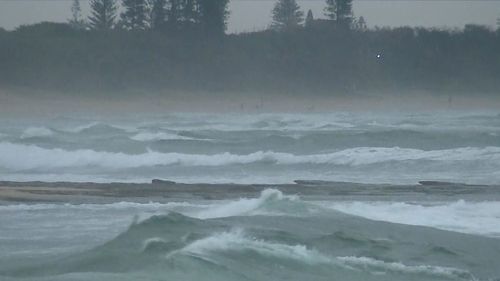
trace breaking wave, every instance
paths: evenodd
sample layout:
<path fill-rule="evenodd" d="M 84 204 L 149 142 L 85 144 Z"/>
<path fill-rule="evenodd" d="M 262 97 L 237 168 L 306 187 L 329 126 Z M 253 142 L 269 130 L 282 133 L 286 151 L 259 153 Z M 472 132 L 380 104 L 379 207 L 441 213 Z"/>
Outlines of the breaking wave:
<path fill-rule="evenodd" d="M 371 274 L 391 274 L 412 275 L 422 275 L 432 277 L 438 277 L 457 280 L 474 280 L 472 274 L 467 271 L 450 267 L 446 267 L 426 265 L 407 265 L 397 262 L 386 262 L 372 258 L 351 256 L 341 257 L 334 257 L 322 254 L 316 250 L 300 244 L 292 245 L 268 241 L 249 236 L 241 229 L 236 229 L 231 231 L 219 233 L 202 239 L 197 240 L 177 251 L 172 252 L 166 256 L 171 258 L 175 255 L 180 253 L 194 256 L 209 260 L 213 260 L 213 253 L 222 252 L 254 252 L 260 255 L 270 258 L 294 260 L 307 265 L 322 265 L 335 266 L 350 270 L 368 272 Z"/>
<path fill-rule="evenodd" d="M 393 280 L 477 280 L 469 271 L 456 267 L 440 266 L 441 263 L 424 264 L 406 261 L 385 260 L 363 255 L 366 251 L 352 251 L 352 255 L 341 248 L 318 247 L 309 239 L 315 236 L 301 235 L 289 230 L 270 228 L 263 230 L 258 224 L 235 225 L 236 219 L 214 219 L 202 220 L 175 213 L 169 213 L 165 215 L 154 216 L 139 222 L 133 223 L 127 230 L 108 242 L 82 253 L 77 253 L 63 259 L 49 260 L 45 263 L 26 266 L 15 266 L 3 273 L 9 276 L 32 277 L 63 277 L 68 273 L 75 272 L 132 274 L 137 273 L 146 273 L 152 276 L 164 276 L 158 280 L 267 280 L 263 274 L 272 274 L 266 276 L 278 281 L 284 276 L 290 276 L 290 280 L 368 280 L 372 281 Z M 274 190 L 270 190 L 261 194 L 262 198 L 283 196 Z M 303 219 L 283 221 L 283 223 L 298 223 Z M 255 217 L 249 222 L 267 219 L 260 217 Z M 328 243 L 332 245 L 338 244 L 334 237 Z M 108 280 L 101 278 L 87 278 L 82 280 Z M 266 273 L 271 267 L 278 270 Z M 239 276 L 239 278 L 229 278 L 229 276 Z M 249 279 L 241 276 L 254 276 Z M 190 278 L 192 272 L 196 278 Z"/>
<path fill-rule="evenodd" d="M 140 209 L 163 210 L 169 210 L 180 207 L 200 207 L 200 204 L 197 204 L 185 202 L 171 202 L 165 203 L 151 202 L 147 203 L 125 202 L 116 202 L 118 203 L 100 204 L 71 204 L 67 203 L 63 204 L 26 204 L 4 205 L 0 205 L 0 211 L 13 211 L 17 212 L 24 211 L 33 211 L 56 210 L 77 210 L 100 211 L 128 209 Z"/>
<path fill-rule="evenodd" d="M 89 134 L 95 134 L 104 133 L 108 134 L 126 132 L 135 132 L 138 130 L 134 127 L 125 127 L 114 125 L 112 125 L 100 122 L 91 122 L 91 123 L 83 125 L 68 129 L 65 130 L 72 133 Z"/>
<path fill-rule="evenodd" d="M 53 135 L 54 133 L 51 129 L 44 127 L 30 127 L 25 130 L 24 131 L 20 137 L 22 139 L 26 139 L 40 137 L 49 137 Z"/>
<path fill-rule="evenodd" d="M 414 266 L 407 265 L 397 262 L 386 262 L 366 257 L 357 257 L 351 256 L 349 257 L 337 257 L 338 261 L 347 266 L 356 269 L 367 270 L 376 274 L 396 273 L 405 274 L 414 274 L 434 276 L 464 280 L 474 280 L 474 277 L 467 271 L 449 267 L 445 267 L 425 265 L 412 265 Z"/>
<path fill-rule="evenodd" d="M 494 237 L 500 237 L 500 202 L 496 201 L 488 202 L 467 202 L 463 200 L 444 204 L 434 205 L 424 205 L 401 202 L 341 202 L 322 204 L 321 205 L 341 212 L 374 220 L 391 222 L 403 224 L 426 226 L 447 230 L 472 234 L 479 234 Z"/>
<path fill-rule="evenodd" d="M 125 202 L 120 202 L 105 204 L 28 204 L 0 205 L 0 211 L 22 212 L 25 211 L 54 211 L 58 210 L 65 211 L 71 210 L 92 211 L 127 210 L 129 209 L 154 211 L 157 213 L 162 211 L 167 212 L 173 211 L 182 213 L 191 217 L 202 219 L 220 218 L 236 216 L 255 215 L 282 215 L 280 214 L 294 215 L 305 214 L 315 208 L 313 205 L 309 205 L 301 200 L 296 195 L 284 195 L 281 191 L 274 189 L 266 189 L 256 198 L 244 198 L 234 201 L 214 203 L 209 204 L 181 202 L 170 202 L 166 203 L 152 202 L 147 203 Z"/>
<path fill-rule="evenodd" d="M 129 138 L 136 141 L 139 141 L 146 142 L 151 141 L 172 140 L 193 140 L 194 138 L 187 137 L 181 136 L 177 134 L 173 134 L 164 132 L 141 132 Z"/>
<path fill-rule="evenodd" d="M 219 218 L 235 216 L 267 214 L 268 215 L 277 215 L 285 213 L 288 215 L 298 214 L 294 211 L 304 212 L 304 208 L 300 208 L 300 204 L 306 204 L 299 200 L 297 196 L 289 195 L 284 195 L 281 191 L 274 189 L 267 189 L 262 191 L 260 197 L 251 199 L 246 198 L 214 206 L 195 215 L 195 217 L 202 219 L 213 218 Z"/>
<path fill-rule="evenodd" d="M 243 155 L 233 154 L 228 152 L 210 155 L 202 154 L 164 153 L 149 150 L 142 154 L 136 154 L 116 153 L 86 149 L 78 150 L 50 149 L 32 145 L 15 144 L 7 142 L 0 142 L 0 167 L 15 170 L 46 169 L 72 167 L 100 167 L 114 169 L 120 169 L 144 167 L 174 165 L 193 166 L 219 166 L 239 164 L 266 163 L 281 165 L 312 164 L 325 164 L 355 166 L 374 164 L 393 161 L 415 161 L 419 160 L 434 161 L 500 161 L 500 147 L 492 147 L 478 148 L 470 147 L 451 149 L 426 151 L 417 149 L 365 147 L 353 148 L 325 154 L 299 155 L 287 153 L 268 151 L 261 151 Z"/>
<path fill-rule="evenodd" d="M 308 249 L 305 245 L 289 245 L 269 242 L 246 236 L 243 230 L 239 229 L 236 229 L 231 231 L 217 234 L 193 242 L 180 250 L 179 252 L 200 256 L 209 256 L 211 252 L 220 251 L 254 251 L 267 256 L 297 260 L 307 263 L 330 263 L 331 259 L 312 249 Z"/>

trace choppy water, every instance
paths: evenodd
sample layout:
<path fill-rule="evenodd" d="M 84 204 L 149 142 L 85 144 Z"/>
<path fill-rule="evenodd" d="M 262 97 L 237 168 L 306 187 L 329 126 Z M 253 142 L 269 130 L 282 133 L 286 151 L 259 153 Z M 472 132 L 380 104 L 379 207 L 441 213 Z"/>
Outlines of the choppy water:
<path fill-rule="evenodd" d="M 0 280 L 260 280 L 499 280 L 498 260 L 500 253 L 500 205 L 494 202 L 465 202 L 417 203 L 409 204 L 384 202 L 305 201 L 297 196 L 286 196 L 277 190 L 267 189 L 258 198 L 229 201 L 208 201 L 146 204 L 128 203 L 69 205 L 48 204 L 0 206 L 2 230 L 0 240 Z"/>
<path fill-rule="evenodd" d="M 462 114 L 378 115 L 338 113 L 295 115 L 277 114 L 255 115 L 208 115 L 176 114 L 157 117 L 130 117 L 118 119 L 82 119 L 63 117 L 46 120 L 4 121 L 0 125 L 0 180 L 85 181 L 109 182 L 113 181 L 148 182 L 153 178 L 163 178 L 181 182 L 285 183 L 289 183 L 296 179 L 306 179 L 374 183 L 413 183 L 425 179 L 473 183 L 496 184 L 500 182 L 500 114 Z"/>
<path fill-rule="evenodd" d="M 184 280 L 189 281 L 222 280 L 343 280 L 384 280 L 467 280 L 500 281 L 500 201 L 470 194 L 465 198 L 458 193 L 439 196 L 423 195 L 414 200 L 380 194 L 373 196 L 332 196 L 320 201 L 282 194 L 278 189 L 267 189 L 259 197 L 228 201 L 207 201 L 175 199 L 168 203 L 52 204 L 24 204 L 12 203 L 0 205 L 0 280 L 12 281 L 29 280 Z M 347 114 L 271 115 L 168 115 L 154 118 L 132 117 L 117 119 L 83 119 L 63 117 L 47 120 L 4 120 L 0 125 L 0 180 L 84 181 L 103 182 L 149 182 L 153 177 L 183 182 L 289 183 L 297 179 L 382 183 L 413 184 L 420 180 L 437 180 L 481 184 L 500 184 L 500 114 L 361 115 Z"/>

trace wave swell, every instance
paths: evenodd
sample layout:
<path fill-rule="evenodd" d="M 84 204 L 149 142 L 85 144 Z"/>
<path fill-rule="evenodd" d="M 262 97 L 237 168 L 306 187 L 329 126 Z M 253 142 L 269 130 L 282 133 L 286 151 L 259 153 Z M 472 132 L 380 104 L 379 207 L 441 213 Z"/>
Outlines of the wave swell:
<path fill-rule="evenodd" d="M 440 229 L 473 234 L 479 234 L 494 237 L 500 237 L 500 203 L 496 201 L 490 202 L 469 202 L 462 200 L 444 204 L 425 205 L 401 202 L 341 202 L 321 204 L 321 206 L 345 213 L 362 217 L 374 220 L 391 222 L 412 225 L 428 226 Z"/>
<path fill-rule="evenodd" d="M 56 148 L 50 149 L 32 145 L 15 144 L 7 142 L 0 142 L 0 167 L 14 170 L 49 169 L 71 167 L 98 167 L 114 169 L 121 169 L 143 167 L 175 165 L 192 166 L 219 166 L 240 164 L 267 163 L 282 165 L 313 164 L 325 164 L 355 166 L 373 164 L 394 161 L 414 161 L 418 160 L 435 161 L 500 161 L 500 147 L 493 147 L 479 148 L 469 147 L 452 149 L 427 151 L 415 149 L 362 147 L 343 150 L 331 153 L 308 155 L 298 155 L 287 153 L 269 151 L 265 152 L 261 151 L 244 155 L 224 153 L 209 155 L 201 154 L 163 153 L 150 150 L 142 154 L 132 154 L 97 151 L 88 149 L 78 150 L 67 150 Z"/>

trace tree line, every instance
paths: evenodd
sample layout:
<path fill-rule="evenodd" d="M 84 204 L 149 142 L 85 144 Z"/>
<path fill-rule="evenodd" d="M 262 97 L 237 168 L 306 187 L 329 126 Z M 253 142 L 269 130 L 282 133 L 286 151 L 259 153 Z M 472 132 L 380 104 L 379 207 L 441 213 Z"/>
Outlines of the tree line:
<path fill-rule="evenodd" d="M 318 20 L 309 12 L 304 14 L 293 0 L 278 0 L 273 10 L 273 23 L 270 29 L 257 32 L 224 35 L 223 31 L 228 14 L 227 0 L 205 0 L 208 6 L 202 8 L 203 0 L 123 1 L 121 9 L 117 9 L 117 3 L 109 0 L 90 1 L 95 7 L 87 20 L 82 19 L 78 1 L 74 2 L 72 20 L 68 23 L 44 23 L 22 26 L 10 32 L 0 29 L 0 88 L 19 88 L 57 90 L 67 93 L 92 92 L 100 93 L 149 92 L 219 92 L 311 94 L 326 95 L 380 92 L 412 93 L 422 91 L 441 93 L 455 93 L 459 92 L 500 94 L 500 31 L 477 25 L 468 25 L 461 29 L 452 30 L 404 27 L 367 29 L 362 19 L 353 15 L 351 1 L 327 0 L 333 5 L 326 5 L 327 19 Z M 98 13 L 99 10 L 113 11 L 113 13 Z"/>
<path fill-rule="evenodd" d="M 119 5 L 117 0 L 90 0 L 91 13 L 85 20 L 82 14 L 80 0 L 74 0 L 71 8 L 72 16 L 69 22 L 74 29 L 110 30 L 114 28 L 128 30 L 168 30 L 172 31 L 201 29 L 210 33 L 221 34 L 226 30 L 229 13 L 228 6 L 229 0 L 121 0 L 121 6 L 124 10 L 118 15 Z M 304 25 L 304 14 L 295 0 L 277 0 L 272 11 L 273 19 L 271 28 L 279 30 L 289 30 Z M 352 0 L 326 0 L 325 16 L 338 26 L 349 28 L 359 25 L 366 27 L 363 17 L 358 20 L 354 18 L 352 10 Z M 305 24 L 310 25 L 315 24 L 311 9 L 309 10 Z"/>
<path fill-rule="evenodd" d="M 121 4 L 123 11 L 118 15 L 119 5 L 117 0 L 90 0 L 91 13 L 86 20 L 82 15 L 81 5 L 79 0 L 74 0 L 71 8 L 72 16 L 69 22 L 73 28 L 77 29 L 106 30 L 117 29 L 130 30 L 181 30 L 199 28 L 203 28 L 203 31 L 215 34 L 221 34 L 226 30 L 227 24 L 227 18 L 229 14 L 228 7 L 229 0 L 122 0 Z"/>

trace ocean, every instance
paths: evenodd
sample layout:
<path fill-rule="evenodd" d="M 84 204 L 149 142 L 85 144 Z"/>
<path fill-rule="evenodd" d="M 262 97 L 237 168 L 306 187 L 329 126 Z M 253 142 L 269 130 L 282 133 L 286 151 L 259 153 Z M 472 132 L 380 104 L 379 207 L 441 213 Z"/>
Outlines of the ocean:
<path fill-rule="evenodd" d="M 168 114 L 160 116 L 135 116 L 82 118 L 63 116 L 47 119 L 4 119 L 0 126 L 0 181 L 11 181 L 127 183 L 149 183 L 153 178 L 185 183 L 276 185 L 256 195 L 237 199 L 164 198 L 147 202 L 132 199 L 119 202 L 22 202 L 0 201 L 0 281 L 29 280 L 259 280 L 419 280 L 500 280 L 500 192 L 493 188 L 488 194 L 476 192 L 474 185 L 500 185 L 500 115 L 496 113 L 473 113 L 445 112 L 428 114 L 317 113 L 313 114 Z M 280 189 L 281 184 L 293 184 L 295 180 L 316 181 L 326 186 L 332 185 L 332 194 L 320 198 L 299 194 L 289 194 Z M 456 191 L 437 194 L 419 189 L 418 181 L 452 182 L 446 186 L 457 186 Z M 344 188 L 363 186 L 363 194 L 335 192 L 334 185 L 340 181 Z M 408 186 L 403 195 L 391 191 L 391 186 Z M 369 192 L 372 187 L 388 186 L 387 192 Z"/>

